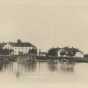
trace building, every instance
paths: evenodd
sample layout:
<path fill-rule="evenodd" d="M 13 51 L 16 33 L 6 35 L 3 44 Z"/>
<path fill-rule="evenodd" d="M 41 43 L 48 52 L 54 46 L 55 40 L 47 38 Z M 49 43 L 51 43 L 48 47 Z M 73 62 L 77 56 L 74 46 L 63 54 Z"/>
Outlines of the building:
<path fill-rule="evenodd" d="M 36 46 L 35 46 L 28 42 L 22 42 L 21 40 L 17 40 L 17 42 L 9 42 L 4 45 L 3 49 L 13 50 L 13 52 L 11 52 L 11 55 L 26 55 L 30 53 L 30 51 L 35 50 L 37 50 Z"/>
<path fill-rule="evenodd" d="M 61 57 L 70 57 L 68 56 L 72 57 L 83 58 L 84 56 L 83 52 L 78 49 L 71 47 L 73 48 L 65 47 L 63 48 L 52 48 L 48 50 L 48 56 Z"/>
<path fill-rule="evenodd" d="M 65 47 L 58 50 L 58 55 L 59 57 L 62 56 L 64 57 L 71 56 L 78 58 L 83 58 L 84 56 L 83 52 L 75 48 L 71 48 Z"/>

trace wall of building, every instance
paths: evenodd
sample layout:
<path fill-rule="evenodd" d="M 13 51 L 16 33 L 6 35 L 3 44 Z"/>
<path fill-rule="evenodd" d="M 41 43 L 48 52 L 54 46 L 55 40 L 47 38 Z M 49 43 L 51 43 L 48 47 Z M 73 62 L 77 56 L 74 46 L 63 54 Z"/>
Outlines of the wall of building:
<path fill-rule="evenodd" d="M 19 55 L 19 53 L 26 54 L 28 54 L 29 50 L 30 50 L 34 47 L 14 47 L 9 44 L 6 45 L 2 48 L 5 49 L 12 49 L 14 51 L 10 54 L 15 55 Z"/>

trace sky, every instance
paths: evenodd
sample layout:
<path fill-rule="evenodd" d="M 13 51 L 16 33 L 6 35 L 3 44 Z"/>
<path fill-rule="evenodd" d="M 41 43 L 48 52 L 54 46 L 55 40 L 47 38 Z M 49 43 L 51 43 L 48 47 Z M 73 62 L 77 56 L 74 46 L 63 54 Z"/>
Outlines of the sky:
<path fill-rule="evenodd" d="M 23 40 L 24 41 L 28 41 L 32 43 L 38 47 L 39 48 L 43 49 L 47 49 L 51 47 L 58 47 L 69 46 L 73 46 L 79 48 L 86 53 L 88 52 L 88 39 L 87 41 L 88 33 L 88 0 L 0 0 L 0 41 L 16 41 L 18 38 Z"/>

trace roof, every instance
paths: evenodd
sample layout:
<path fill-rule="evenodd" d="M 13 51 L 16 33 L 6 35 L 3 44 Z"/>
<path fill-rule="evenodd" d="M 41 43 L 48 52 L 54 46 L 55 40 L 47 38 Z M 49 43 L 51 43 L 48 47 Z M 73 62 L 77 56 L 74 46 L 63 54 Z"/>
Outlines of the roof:
<path fill-rule="evenodd" d="M 32 47 L 36 48 L 37 47 L 32 44 L 28 42 L 24 42 L 18 43 L 19 42 L 15 43 L 11 42 L 9 44 L 14 47 Z"/>
<path fill-rule="evenodd" d="M 76 48 L 72 47 L 73 48 L 65 47 L 61 49 L 63 49 L 63 50 L 76 52 L 81 52 L 82 54 L 82 51 Z"/>
<path fill-rule="evenodd" d="M 32 47 L 37 48 L 37 47 L 29 42 L 23 42 L 19 39 L 18 38 L 17 42 L 7 42 L 9 43 L 4 42 L 0 43 L 0 47 L 3 47 L 8 44 L 14 47 Z"/>

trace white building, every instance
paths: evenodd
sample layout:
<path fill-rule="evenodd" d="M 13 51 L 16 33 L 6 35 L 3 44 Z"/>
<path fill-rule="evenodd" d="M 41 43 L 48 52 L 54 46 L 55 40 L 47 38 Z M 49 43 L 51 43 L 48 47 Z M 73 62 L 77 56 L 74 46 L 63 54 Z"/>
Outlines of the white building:
<path fill-rule="evenodd" d="M 22 54 L 23 55 L 28 54 L 30 50 L 35 49 L 36 49 L 36 47 L 30 43 L 26 42 L 21 42 L 19 39 L 17 43 L 10 42 L 5 45 L 4 45 L 3 49 L 9 49 L 14 51 L 10 54 L 13 55 L 17 55 Z"/>
<path fill-rule="evenodd" d="M 83 52 L 79 51 L 77 51 L 74 57 L 81 58 L 85 57 L 84 56 Z M 62 53 L 64 49 L 59 49 L 58 52 L 58 57 L 62 56 L 61 55 L 61 51 Z M 66 57 L 66 55 L 63 55 L 63 57 Z"/>
<path fill-rule="evenodd" d="M 75 55 L 75 57 L 82 58 L 84 57 L 84 54 L 81 52 L 77 52 Z"/>

